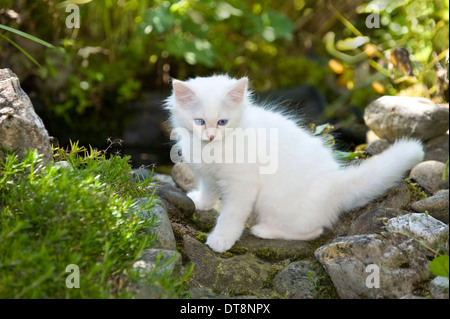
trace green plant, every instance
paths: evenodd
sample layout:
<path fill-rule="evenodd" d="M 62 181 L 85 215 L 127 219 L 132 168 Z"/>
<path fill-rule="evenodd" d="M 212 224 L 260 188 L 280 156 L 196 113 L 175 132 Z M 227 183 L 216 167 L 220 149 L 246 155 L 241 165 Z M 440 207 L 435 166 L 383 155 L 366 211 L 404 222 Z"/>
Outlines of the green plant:
<path fill-rule="evenodd" d="M 335 130 L 334 125 L 327 123 L 321 125 L 317 125 L 313 123 L 306 126 L 308 127 L 315 136 L 321 136 L 326 146 L 332 147 L 335 146 L 335 141 L 334 136 L 330 133 Z M 348 152 L 335 149 L 333 151 L 334 156 L 339 160 L 346 162 L 350 161 L 354 159 L 367 159 L 367 154 L 362 148 L 366 146 L 365 144 L 359 146 L 353 151 Z"/>
<path fill-rule="evenodd" d="M 342 95 L 331 103 L 326 111 L 329 116 L 343 116 L 347 110 L 344 106 L 348 103 L 363 107 L 367 105 L 378 95 L 388 94 L 393 95 L 423 96 L 431 99 L 438 103 L 446 102 L 444 91 L 448 89 L 448 81 L 444 80 L 446 74 L 440 63 L 445 63 L 448 52 L 448 43 L 449 2 L 440 0 L 422 1 L 415 1 L 409 0 L 392 2 L 376 0 L 371 0 L 357 7 L 356 11 L 360 18 L 351 21 L 344 16 L 345 12 L 340 12 L 333 8 L 337 18 L 345 28 L 339 33 L 330 30 L 323 38 L 327 52 L 333 57 L 330 61 L 329 65 L 336 75 L 336 83 L 341 89 Z M 375 14 L 379 23 L 377 27 L 371 28 L 367 26 L 367 19 Z"/>
<path fill-rule="evenodd" d="M 437 246 L 437 248 L 430 247 L 430 245 L 426 244 L 417 238 L 416 238 L 410 233 L 401 231 L 392 227 L 389 227 L 390 230 L 394 232 L 410 238 L 426 249 L 434 254 L 434 258 L 429 265 L 429 270 L 434 276 L 438 276 L 449 277 L 449 263 L 448 246 L 448 242 L 444 243 L 438 242 L 436 238 L 434 238 L 434 246 Z M 429 225 L 422 222 L 421 220 L 422 225 L 429 229 Z M 428 210 L 425 213 L 426 218 L 428 218 Z"/>
<path fill-rule="evenodd" d="M 107 157 L 91 150 L 91 156 L 83 157 L 73 143 L 73 152 L 66 154 L 58 151 L 58 156 L 70 159 L 71 165 L 65 168 L 54 164 L 43 165 L 36 151 L 27 152 L 23 161 L 19 161 L 15 153 L 8 153 L 0 163 L 0 298 L 128 298 L 133 296 L 126 288 L 133 281 L 132 266 L 144 249 L 150 248 L 156 239 L 151 229 L 155 223 L 154 218 L 141 218 L 140 212 L 151 208 L 157 199 L 145 190 L 151 181 L 132 181 L 128 157 Z M 160 288 L 164 297 L 182 295 L 183 278 L 160 270 L 154 271 L 145 278 L 147 285 Z M 66 266 L 76 264 L 80 270 L 80 288 L 67 289 L 65 283 L 67 277 Z M 138 204 L 135 197 L 148 196 L 150 201 L 142 205 Z"/>
<path fill-rule="evenodd" d="M 49 48 L 55 48 L 53 45 L 47 42 L 33 36 L 29 34 L 13 28 L 0 24 L 0 29 L 2 29 L 30 40 Z M 0 37 L 12 44 L 14 46 L 21 52 L 36 65 L 39 67 L 42 67 L 29 53 L 18 44 L 11 39 L 7 36 L 1 33 L 0 32 Z"/>
<path fill-rule="evenodd" d="M 316 292 L 315 298 L 322 299 L 335 299 L 339 298 L 339 297 L 328 274 L 322 269 L 316 271 L 308 270 L 306 276 L 303 278 L 308 278 L 311 282 L 309 289 Z"/>
<path fill-rule="evenodd" d="M 440 276 L 449 278 L 449 255 L 440 255 L 442 256 L 438 256 L 433 259 L 429 266 L 429 269 L 432 274 L 436 276 Z M 449 288 L 448 284 L 445 288 Z"/>

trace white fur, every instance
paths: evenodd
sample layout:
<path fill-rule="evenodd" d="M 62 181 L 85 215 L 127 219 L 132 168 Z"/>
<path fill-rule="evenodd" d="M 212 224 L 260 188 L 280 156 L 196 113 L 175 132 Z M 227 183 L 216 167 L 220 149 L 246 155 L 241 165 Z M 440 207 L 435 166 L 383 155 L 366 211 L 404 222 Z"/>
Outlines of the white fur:
<path fill-rule="evenodd" d="M 295 119 L 272 110 L 254 105 L 251 99 L 251 93 L 246 89 L 247 79 L 236 80 L 223 75 L 204 78 L 197 78 L 183 82 L 174 80 L 174 93 L 166 100 L 166 106 L 171 112 L 171 122 L 174 127 L 183 127 L 193 132 L 193 120 L 197 118 L 205 119 L 206 123 L 202 130 L 202 136 L 196 136 L 192 133 L 189 141 L 180 141 L 182 152 L 192 145 L 193 139 L 200 138 L 203 147 L 210 143 L 223 143 L 222 138 L 211 142 L 204 137 L 206 133 L 223 131 L 223 127 L 213 126 L 218 120 L 227 118 L 227 128 L 278 128 L 278 168 L 275 174 L 259 174 L 260 163 L 233 164 L 209 163 L 191 164 L 200 180 L 198 189 L 187 194 L 199 210 L 210 210 L 220 197 L 223 202 L 223 209 L 217 221 L 216 226 L 207 239 L 207 243 L 215 252 L 222 252 L 231 248 L 241 235 L 246 221 L 252 211 L 257 214 L 258 224 L 251 228 L 252 233 L 258 237 L 272 239 L 311 240 L 320 236 L 324 228 L 331 228 L 342 212 L 364 205 L 379 196 L 399 182 L 405 173 L 422 160 L 424 155 L 421 143 L 415 140 L 405 139 L 398 141 L 383 153 L 366 160 L 360 166 L 341 167 L 334 157 L 331 149 L 323 145 L 323 140 L 299 128 Z"/>

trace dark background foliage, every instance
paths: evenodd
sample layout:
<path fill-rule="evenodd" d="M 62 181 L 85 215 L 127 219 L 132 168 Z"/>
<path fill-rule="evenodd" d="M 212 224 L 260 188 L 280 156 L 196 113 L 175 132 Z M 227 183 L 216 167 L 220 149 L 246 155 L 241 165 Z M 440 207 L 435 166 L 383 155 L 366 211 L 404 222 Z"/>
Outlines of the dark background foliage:
<path fill-rule="evenodd" d="M 448 44 L 449 1 L 445 0 L 364 1 L 360 0 L 327 1 L 317 0 L 272 1 L 208 0 L 94 0 L 50 1 L 0 0 L 0 23 L 53 44 L 57 48 L 48 48 L 27 38 L 0 28 L 0 68 L 9 67 L 16 73 L 51 135 L 56 136 L 62 145 L 68 145 L 70 139 L 100 147 L 105 146 L 108 137 L 124 139 L 124 151 L 134 155 L 135 161 L 165 163 L 168 155 L 163 123 L 165 116 L 161 109 L 161 101 L 169 94 L 171 77 L 182 79 L 195 76 L 226 72 L 234 76 L 250 76 L 252 88 L 263 98 L 287 101 L 287 107 L 296 108 L 312 122 L 334 124 L 343 141 L 350 145 L 364 142 L 363 109 L 381 94 L 425 96 L 437 103 L 448 103 L 448 83 L 445 79 Z M 68 4 L 76 4 L 79 9 L 80 28 L 69 28 L 72 11 L 65 12 Z M 377 28 L 368 27 L 368 22 L 380 22 Z"/>

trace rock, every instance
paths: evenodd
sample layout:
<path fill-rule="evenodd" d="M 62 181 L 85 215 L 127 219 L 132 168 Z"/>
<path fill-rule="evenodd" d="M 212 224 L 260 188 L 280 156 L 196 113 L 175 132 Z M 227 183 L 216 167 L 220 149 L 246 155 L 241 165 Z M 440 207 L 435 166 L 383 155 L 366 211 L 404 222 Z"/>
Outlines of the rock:
<path fill-rule="evenodd" d="M 435 250 L 438 250 L 439 246 L 449 242 L 449 227 L 445 224 L 431 216 L 421 213 L 412 213 L 409 214 L 390 219 L 386 225 L 386 230 L 389 232 L 401 233 L 417 240 L 429 247 Z"/>
<path fill-rule="evenodd" d="M 166 212 L 165 208 L 158 204 L 155 204 L 150 211 L 144 211 L 140 214 L 145 218 L 152 218 L 154 215 L 158 221 L 156 225 L 151 230 L 156 234 L 158 243 L 153 248 L 159 248 L 169 250 L 176 250 L 176 242 L 167 211 Z M 147 198 L 139 198 L 138 201 L 142 202 L 150 200 Z"/>
<path fill-rule="evenodd" d="M 399 298 L 411 294 L 414 288 L 414 283 L 427 279 L 430 274 L 428 268 L 429 263 L 426 250 L 412 239 L 398 234 L 385 233 L 383 234 L 370 234 L 340 237 L 315 251 L 316 258 L 323 266 L 330 277 L 340 297 L 345 299 L 362 298 Z"/>
<path fill-rule="evenodd" d="M 222 294 L 217 294 L 213 293 L 210 289 L 203 287 L 193 287 L 189 289 L 189 295 L 190 299 L 222 299 L 226 298 L 226 296 Z"/>
<path fill-rule="evenodd" d="M 216 221 L 217 218 L 219 214 L 215 209 L 210 209 L 212 210 L 204 211 L 200 211 L 196 210 L 193 214 L 192 217 L 192 221 L 197 229 L 203 232 L 209 232 L 215 227 Z"/>
<path fill-rule="evenodd" d="M 246 249 L 248 252 L 253 253 L 262 258 L 267 260 L 278 261 L 283 259 L 304 256 L 312 257 L 313 253 L 313 247 L 311 242 L 303 241 L 286 240 L 276 239 L 265 239 L 259 238 L 253 235 L 246 229 L 239 240 L 234 244 L 233 249 Z"/>
<path fill-rule="evenodd" d="M 369 129 L 366 133 L 366 143 L 369 144 L 373 143 L 375 141 L 380 139 L 380 137 L 376 135 L 373 131 Z"/>
<path fill-rule="evenodd" d="M 441 221 L 447 224 L 449 223 L 449 190 L 443 190 L 438 192 L 433 196 L 427 198 L 413 203 L 410 206 L 411 209 L 417 212 L 423 213 L 428 212 L 428 214 Z"/>
<path fill-rule="evenodd" d="M 445 134 L 435 137 L 429 140 L 424 144 L 425 156 L 424 161 L 433 160 L 445 163 L 449 157 L 449 134 L 445 132 Z"/>
<path fill-rule="evenodd" d="M 172 175 L 158 173 L 154 173 L 155 180 L 156 184 L 160 183 L 160 182 L 168 184 L 174 187 L 177 187 L 177 184 L 176 184 L 171 176 Z"/>
<path fill-rule="evenodd" d="M 132 176 L 136 182 L 143 181 L 151 178 L 154 177 L 154 172 L 153 174 L 151 170 L 144 168 L 140 168 L 136 169 L 132 169 L 133 174 L 132 175 Z"/>
<path fill-rule="evenodd" d="M 386 232 L 379 234 L 369 234 L 341 237 L 337 238 L 330 243 L 319 248 L 315 252 L 315 256 L 325 269 L 333 282 L 340 297 L 345 298 L 399 298 L 410 296 L 413 292 L 415 283 L 428 279 L 430 275 L 429 268 L 429 257 L 434 256 L 434 252 L 426 248 L 437 249 L 438 245 L 444 245 L 448 242 L 449 230 L 448 226 L 430 216 L 423 214 L 407 214 L 387 220 Z"/>
<path fill-rule="evenodd" d="M 189 236 L 184 236 L 184 252 L 194 265 L 194 276 L 191 280 L 192 287 L 206 287 L 218 294 L 237 294 L 235 293 L 247 294 L 256 292 L 262 288 L 265 279 L 268 278 L 271 267 L 270 263 L 265 262 L 252 254 L 235 255 L 230 258 L 221 258 L 220 254 L 216 254 L 204 244 Z"/>
<path fill-rule="evenodd" d="M 290 264 L 278 273 L 273 280 L 273 284 L 276 291 L 282 296 L 293 299 L 313 299 L 316 293 L 315 292 L 313 279 L 316 266 L 310 261 L 298 261 Z M 309 271 L 310 275 L 307 275 Z"/>
<path fill-rule="evenodd" d="M 370 234 L 371 233 L 382 232 L 384 229 L 384 224 L 383 220 L 386 219 L 386 220 L 394 217 L 403 215 L 408 213 L 408 211 L 392 208 L 388 208 L 382 207 L 373 209 L 365 213 L 360 216 L 351 224 L 349 234 L 350 235 Z"/>
<path fill-rule="evenodd" d="M 132 282 L 127 289 L 131 292 L 135 299 L 157 299 L 166 297 L 167 291 L 162 287 L 156 284 L 149 284 L 148 280 L 144 278 L 153 271 L 158 265 L 157 272 L 160 276 L 166 273 L 182 273 L 182 262 L 181 255 L 177 252 L 169 250 L 151 248 L 144 250 L 140 259 L 133 264 L 133 269 L 141 279 Z"/>
<path fill-rule="evenodd" d="M 164 272 L 169 271 L 171 272 L 176 271 L 180 271 L 182 267 L 180 267 L 182 259 L 180 254 L 176 251 L 163 249 L 151 248 L 152 249 L 147 249 L 142 252 L 142 256 L 133 265 L 133 269 L 139 272 L 143 271 L 147 273 L 155 269 L 158 265 L 158 272 Z"/>
<path fill-rule="evenodd" d="M 389 148 L 390 144 L 387 140 L 383 139 L 379 139 L 374 141 L 367 146 L 365 150 L 369 155 L 375 155 L 379 154 L 388 148 Z"/>
<path fill-rule="evenodd" d="M 448 109 L 443 108 L 424 98 L 393 96 L 383 96 L 370 104 L 365 110 L 364 116 L 365 124 L 381 138 L 386 139 L 391 142 L 402 137 L 414 137 L 426 141 L 434 137 L 444 134 L 449 128 L 449 113 Z"/>
<path fill-rule="evenodd" d="M 409 177 L 414 180 L 421 185 L 424 189 L 430 193 L 433 193 L 439 190 L 449 188 L 449 182 L 448 177 L 446 180 L 442 180 L 443 173 L 445 168 L 445 164 L 441 162 L 435 161 L 426 161 L 420 163 L 413 168 L 411 172 Z"/>
<path fill-rule="evenodd" d="M 19 78 L 10 69 L 0 69 L 0 146 L 9 150 L 18 150 L 17 154 L 20 159 L 23 158 L 24 151 L 28 149 L 36 149 L 42 156 L 43 162 L 49 162 L 53 161 L 52 151 L 48 133 L 42 121 L 36 113 L 30 99 L 20 86 Z M 4 156 L 0 149 L 0 158 Z"/>
<path fill-rule="evenodd" d="M 195 205 L 191 199 L 180 189 L 171 185 L 164 183 L 159 183 L 160 186 L 155 188 L 155 193 L 160 199 L 160 203 L 166 210 L 171 220 L 177 222 L 183 220 L 189 221 L 195 211 Z"/>
<path fill-rule="evenodd" d="M 187 163 L 179 162 L 180 163 L 175 163 L 172 169 L 171 173 L 172 177 L 175 182 L 183 191 L 188 192 L 196 187 L 198 179 L 191 167 Z"/>
<path fill-rule="evenodd" d="M 438 276 L 431 281 L 429 287 L 430 295 L 435 299 L 449 299 L 449 278 L 447 277 Z"/>

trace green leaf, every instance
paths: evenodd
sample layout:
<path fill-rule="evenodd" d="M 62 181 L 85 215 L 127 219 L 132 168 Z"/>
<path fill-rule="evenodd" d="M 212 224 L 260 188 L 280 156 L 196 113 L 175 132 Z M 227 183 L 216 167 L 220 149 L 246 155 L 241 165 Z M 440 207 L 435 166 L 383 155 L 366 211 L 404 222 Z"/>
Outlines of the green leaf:
<path fill-rule="evenodd" d="M 18 35 L 26 38 L 33 41 L 50 48 L 55 48 L 54 46 L 49 43 L 35 37 L 19 30 L 0 24 L 0 29 L 3 29 L 10 32 L 14 33 Z"/>
<path fill-rule="evenodd" d="M 414 53 L 414 58 L 415 56 L 416 60 L 422 63 L 426 63 L 428 61 L 433 50 L 434 49 L 430 46 L 426 46 L 426 47 L 421 50 L 421 51 Z"/>
<path fill-rule="evenodd" d="M 359 153 L 357 152 L 347 152 L 336 150 L 334 150 L 334 153 L 337 158 L 341 160 L 344 160 L 349 161 L 357 157 L 358 157 Z"/>
<path fill-rule="evenodd" d="M 280 12 L 273 11 L 269 11 L 261 15 L 262 19 L 266 27 L 264 32 L 270 30 L 271 35 L 268 40 L 263 33 L 264 39 L 265 37 L 270 43 L 272 39 L 282 38 L 286 38 L 287 39 L 291 37 L 294 26 L 294 23 L 284 14 Z"/>
<path fill-rule="evenodd" d="M 449 277 L 449 256 L 447 255 L 443 255 L 437 257 L 430 263 L 429 268 L 430 271 L 433 275 L 438 276 Z"/>
<path fill-rule="evenodd" d="M 162 5 L 155 8 L 151 8 L 147 10 L 144 16 L 144 21 L 142 24 L 146 26 L 150 25 L 158 34 L 164 34 L 175 22 L 175 18 L 170 10 L 169 4 L 171 3 L 167 2 Z"/>
<path fill-rule="evenodd" d="M 9 42 L 14 46 L 20 51 L 29 59 L 39 67 L 41 68 L 42 66 L 26 51 L 16 43 L 15 42 L 4 35 L 2 34 L 0 34 L 0 37 L 4 38 L 5 40 Z"/>
<path fill-rule="evenodd" d="M 188 64 L 194 65 L 198 63 L 204 65 L 208 67 L 213 67 L 216 60 L 217 56 L 210 42 L 206 40 L 202 39 L 194 38 L 189 39 L 178 36 L 173 36 L 171 35 L 166 37 L 164 48 L 168 53 L 172 55 L 178 57 L 182 57 Z"/>
<path fill-rule="evenodd" d="M 319 135 L 324 133 L 324 131 L 331 130 L 335 127 L 332 124 L 326 123 L 325 124 L 319 125 L 315 127 L 314 135 Z"/>

